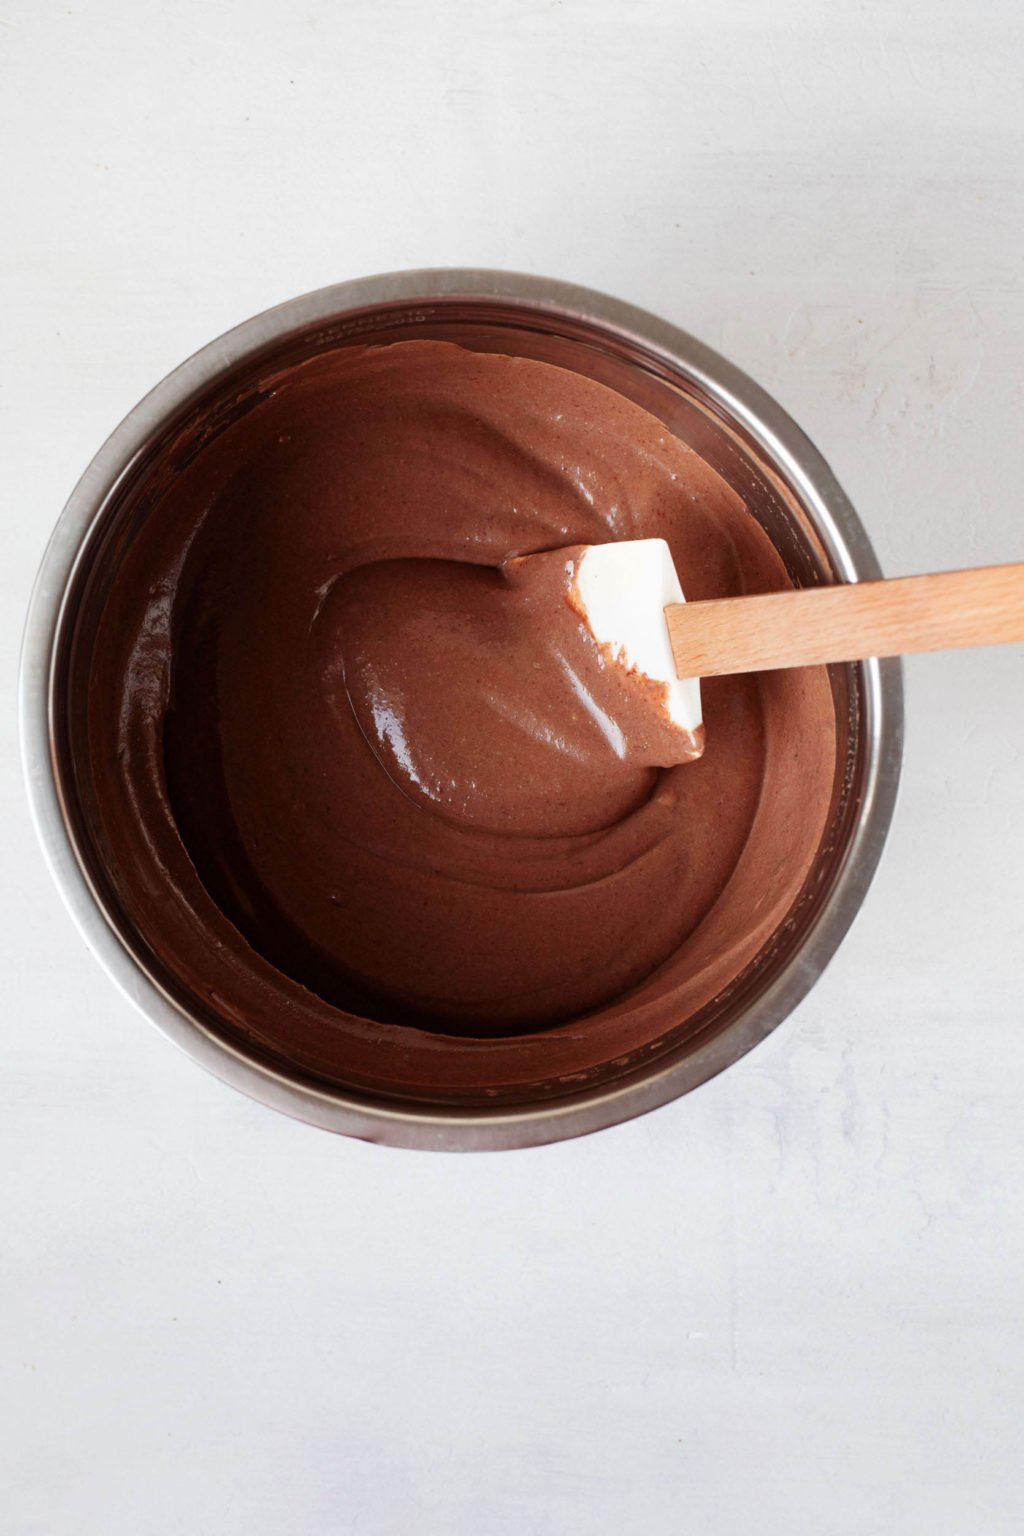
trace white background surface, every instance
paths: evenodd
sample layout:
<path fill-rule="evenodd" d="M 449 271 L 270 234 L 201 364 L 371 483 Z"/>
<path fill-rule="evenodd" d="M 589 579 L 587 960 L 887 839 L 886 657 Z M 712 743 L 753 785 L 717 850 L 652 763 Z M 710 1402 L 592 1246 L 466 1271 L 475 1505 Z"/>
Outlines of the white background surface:
<path fill-rule="evenodd" d="M 0 4 L 2 695 L 0 1210 L 0 1530 L 13 1536 L 305 1536 L 319 1532 L 749 1536 L 1024 1532 L 1024 1221 L 1024 981 L 1022 977 L 1024 662 L 1019 651 L 934 657 L 909 664 L 909 736 L 902 802 L 886 860 L 858 924 L 813 996 L 755 1053 L 710 1086 L 646 1119 L 582 1142 L 496 1158 L 414 1155 L 345 1142 L 273 1115 L 208 1078 L 133 1014 L 84 951 L 35 854 L 16 765 L 13 680 L 23 607 L 45 539 L 73 482 L 109 429 L 175 362 L 225 328 L 281 298 L 352 275 L 418 265 L 501 265 L 585 282 L 657 311 L 724 351 L 779 396 L 835 465 L 891 573 L 1023 557 L 1021 478 L 1024 334 L 1021 12 L 1017 3 L 682 3 L 168 0 Z"/>

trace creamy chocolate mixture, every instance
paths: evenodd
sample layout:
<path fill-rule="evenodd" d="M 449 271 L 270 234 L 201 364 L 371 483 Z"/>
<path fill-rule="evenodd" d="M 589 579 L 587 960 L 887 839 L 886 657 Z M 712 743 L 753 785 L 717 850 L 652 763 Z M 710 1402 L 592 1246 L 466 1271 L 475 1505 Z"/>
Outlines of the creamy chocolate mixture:
<path fill-rule="evenodd" d="M 824 669 L 704 682 L 705 751 L 669 727 L 645 694 L 599 652 L 563 593 L 531 578 L 510 557 L 577 544 L 655 536 L 667 539 L 689 599 L 786 587 L 782 560 L 735 492 L 654 418 L 600 384 L 547 364 L 424 341 L 336 351 L 269 380 L 261 402 L 205 446 L 166 488 L 122 560 L 95 640 L 89 702 L 89 760 L 95 833 L 125 908 L 160 964 L 209 1009 L 220 1027 L 331 1080 L 438 1099 L 501 1092 L 548 1078 L 571 1084 L 655 1046 L 729 985 L 768 939 L 797 895 L 826 822 L 835 771 L 835 715 Z"/>

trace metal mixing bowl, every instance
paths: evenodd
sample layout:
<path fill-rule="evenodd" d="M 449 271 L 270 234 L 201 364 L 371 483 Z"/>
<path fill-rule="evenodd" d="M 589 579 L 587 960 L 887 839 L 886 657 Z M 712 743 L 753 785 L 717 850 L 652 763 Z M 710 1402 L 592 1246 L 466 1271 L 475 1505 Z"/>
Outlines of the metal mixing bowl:
<path fill-rule="evenodd" d="M 150 392 L 101 448 L 73 493 L 48 545 L 31 602 L 23 647 L 20 698 L 23 754 L 32 816 L 53 877 L 85 940 L 116 983 L 146 1016 L 203 1066 L 259 1101 L 325 1128 L 395 1145 L 452 1150 L 522 1147 L 582 1134 L 631 1118 L 679 1096 L 736 1061 L 769 1033 L 802 999 L 826 966 L 860 906 L 881 854 L 893 811 L 902 753 L 902 679 L 898 661 L 873 661 L 830 669 L 840 738 L 831 821 L 802 894 L 757 960 L 701 1016 L 683 1040 L 629 1068 L 568 1091 L 550 1082 L 534 1102 L 502 1104 L 491 1099 L 446 1106 L 382 1100 L 316 1082 L 244 1051 L 147 962 L 98 866 L 76 791 L 68 722 L 84 690 L 74 662 L 93 567 L 119 538 L 129 493 L 158 461 L 161 447 L 192 425 L 198 441 L 224 424 L 224 403 L 250 378 L 317 352 L 357 342 L 438 336 L 488 350 L 527 355 L 589 374 L 637 401 L 693 446 L 736 488 L 771 536 L 798 585 L 876 578 L 880 573 L 873 551 L 845 494 L 812 444 L 774 401 L 737 369 L 682 331 L 649 314 L 592 291 L 535 277 L 476 270 L 427 270 L 360 279 L 317 291 L 257 316 L 204 348 Z"/>

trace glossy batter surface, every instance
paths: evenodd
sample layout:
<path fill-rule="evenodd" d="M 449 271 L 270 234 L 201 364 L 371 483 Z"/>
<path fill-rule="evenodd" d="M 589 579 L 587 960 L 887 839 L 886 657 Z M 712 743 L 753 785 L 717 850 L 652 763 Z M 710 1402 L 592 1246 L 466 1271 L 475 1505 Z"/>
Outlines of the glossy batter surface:
<path fill-rule="evenodd" d="M 725 482 L 651 416 L 599 384 L 540 362 L 471 352 L 440 342 L 337 351 L 271 381 L 260 404 L 211 441 L 170 484 L 122 562 L 97 639 L 89 707 L 97 824 L 125 901 L 156 953 L 249 1039 L 331 1078 L 438 1093 L 588 1070 L 684 1021 L 751 959 L 800 887 L 827 815 L 836 752 L 831 696 L 824 671 L 705 683 L 706 750 L 698 762 L 590 644 L 570 606 L 502 568 L 510 557 L 573 544 L 653 536 L 668 539 L 688 598 L 786 586 L 782 563 L 763 532 Z"/>

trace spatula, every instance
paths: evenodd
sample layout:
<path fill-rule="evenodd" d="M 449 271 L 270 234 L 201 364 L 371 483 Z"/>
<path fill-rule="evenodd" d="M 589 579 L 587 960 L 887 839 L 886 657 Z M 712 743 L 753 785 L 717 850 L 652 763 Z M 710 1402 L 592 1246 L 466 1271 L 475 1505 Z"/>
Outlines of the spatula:
<path fill-rule="evenodd" d="M 615 661 L 665 686 L 668 715 L 682 730 L 694 730 L 701 722 L 700 677 L 858 660 L 878 656 L 1024 641 L 1024 563 L 685 603 L 669 547 L 661 538 L 575 547 L 526 557 L 527 561 L 563 561 L 569 598 L 603 650 Z"/>

